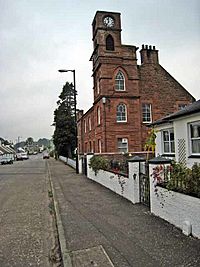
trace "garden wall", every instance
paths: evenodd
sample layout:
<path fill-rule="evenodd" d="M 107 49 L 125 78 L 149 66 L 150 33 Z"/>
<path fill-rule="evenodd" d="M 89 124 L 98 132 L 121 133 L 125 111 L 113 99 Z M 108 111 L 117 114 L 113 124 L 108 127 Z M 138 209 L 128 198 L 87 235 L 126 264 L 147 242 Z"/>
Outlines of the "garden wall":
<path fill-rule="evenodd" d="M 76 169 L 76 161 L 72 159 L 61 156 L 59 156 L 59 160 L 60 160 L 73 168 Z"/>
<path fill-rule="evenodd" d="M 150 201 L 151 211 L 153 214 L 162 218 L 181 229 L 182 229 L 183 233 L 187 235 L 191 234 L 196 237 L 200 238 L 200 199 L 195 197 L 172 191 L 168 191 L 168 190 L 159 186 L 155 186 L 151 175 L 153 166 L 150 166 Z"/>
<path fill-rule="evenodd" d="M 129 163 L 129 177 L 127 177 L 112 173 L 107 171 L 99 170 L 97 174 L 95 175 L 94 171 L 88 166 L 87 171 L 87 177 L 92 180 L 102 185 L 116 193 L 131 201 L 133 203 L 138 203 L 139 201 L 139 167 L 138 162 L 134 163 Z M 89 163 L 91 156 L 87 156 L 87 162 Z M 132 170 L 136 171 L 133 179 L 133 174 Z M 138 164 L 138 169 L 137 167 Z"/>

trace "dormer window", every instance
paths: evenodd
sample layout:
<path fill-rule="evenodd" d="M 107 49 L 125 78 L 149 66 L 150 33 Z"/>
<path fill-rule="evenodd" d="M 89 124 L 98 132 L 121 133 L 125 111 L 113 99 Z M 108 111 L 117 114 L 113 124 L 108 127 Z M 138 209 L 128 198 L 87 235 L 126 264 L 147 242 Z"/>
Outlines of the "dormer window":
<path fill-rule="evenodd" d="M 106 50 L 113 51 L 114 51 L 114 40 L 112 36 L 110 35 L 108 35 L 106 39 Z"/>
<path fill-rule="evenodd" d="M 119 71 L 116 76 L 115 79 L 115 90 L 118 91 L 125 91 L 125 81 L 123 73 L 120 71 Z"/>

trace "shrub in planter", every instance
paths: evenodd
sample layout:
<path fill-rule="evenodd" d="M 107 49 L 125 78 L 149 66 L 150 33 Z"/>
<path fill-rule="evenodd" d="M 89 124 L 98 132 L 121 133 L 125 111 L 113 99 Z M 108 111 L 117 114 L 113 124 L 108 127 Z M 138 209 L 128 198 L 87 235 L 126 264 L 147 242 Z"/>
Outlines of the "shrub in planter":
<path fill-rule="evenodd" d="M 200 198 L 200 166 L 196 164 L 193 165 L 192 169 L 190 169 L 179 163 L 174 163 L 171 170 L 170 174 L 170 178 L 166 186 L 168 190 L 172 190 L 176 191 Z"/>
<path fill-rule="evenodd" d="M 108 160 L 103 157 L 98 155 L 94 155 L 90 160 L 89 167 L 92 168 L 92 169 L 95 173 L 96 176 L 97 174 L 100 169 L 105 170 L 107 170 L 108 166 Z"/>

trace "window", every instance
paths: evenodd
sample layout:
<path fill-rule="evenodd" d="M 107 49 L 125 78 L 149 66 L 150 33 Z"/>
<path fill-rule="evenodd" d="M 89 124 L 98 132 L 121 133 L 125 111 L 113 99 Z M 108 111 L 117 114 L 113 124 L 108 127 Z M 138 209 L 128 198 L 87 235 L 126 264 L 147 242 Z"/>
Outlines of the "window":
<path fill-rule="evenodd" d="M 99 94 L 100 93 L 99 80 L 98 78 L 97 83 L 97 94 Z"/>
<path fill-rule="evenodd" d="M 152 121 L 151 106 L 151 104 L 143 103 L 142 106 L 142 119 L 143 123 L 151 123 Z"/>
<path fill-rule="evenodd" d="M 84 120 L 84 133 L 86 133 L 87 129 L 86 124 L 86 120 Z"/>
<path fill-rule="evenodd" d="M 91 131 L 91 117 L 88 118 L 88 123 L 89 131 Z"/>
<path fill-rule="evenodd" d="M 163 152 L 165 153 L 174 154 L 175 152 L 174 134 L 174 133 L 173 129 L 167 129 L 169 130 L 165 130 L 162 132 L 163 142 Z"/>
<path fill-rule="evenodd" d="M 113 51 L 114 51 L 114 40 L 112 36 L 110 35 L 108 35 L 106 39 L 106 50 Z"/>
<path fill-rule="evenodd" d="M 87 149 L 87 141 L 85 144 L 85 151 L 83 152 L 87 153 L 88 152 Z"/>
<path fill-rule="evenodd" d="M 98 107 L 97 110 L 97 125 L 100 125 L 100 107 Z"/>
<path fill-rule="evenodd" d="M 118 151 L 121 152 L 127 153 L 128 151 L 128 139 L 126 138 L 119 138 L 117 139 L 118 145 Z"/>
<path fill-rule="evenodd" d="M 115 79 L 115 89 L 118 91 L 124 91 L 125 89 L 125 81 L 123 73 L 120 71 L 119 71 L 116 76 Z"/>
<path fill-rule="evenodd" d="M 196 154 L 200 155 L 200 121 L 197 122 L 193 123 L 192 122 L 189 126 L 190 132 L 190 140 L 191 154 Z"/>
<path fill-rule="evenodd" d="M 98 139 L 98 152 L 101 153 L 101 139 Z"/>
<path fill-rule="evenodd" d="M 92 142 L 90 140 L 89 145 L 89 152 L 92 152 Z"/>
<path fill-rule="evenodd" d="M 126 105 L 124 104 L 119 104 L 117 107 L 117 115 L 116 113 L 117 117 L 117 122 L 125 122 L 127 121 L 126 110 Z"/>

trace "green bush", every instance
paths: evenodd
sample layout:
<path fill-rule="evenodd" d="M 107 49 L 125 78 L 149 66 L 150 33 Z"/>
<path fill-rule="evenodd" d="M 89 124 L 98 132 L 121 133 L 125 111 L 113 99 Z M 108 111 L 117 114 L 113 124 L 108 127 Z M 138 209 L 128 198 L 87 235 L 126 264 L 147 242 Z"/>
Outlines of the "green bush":
<path fill-rule="evenodd" d="M 179 163 L 174 163 L 171 168 L 170 173 L 170 178 L 167 183 L 165 187 L 169 190 L 172 190 L 187 194 L 193 196 L 200 198 L 200 166 L 196 164 L 193 165 L 192 169 L 190 169 Z"/>
<path fill-rule="evenodd" d="M 90 159 L 89 167 L 92 168 L 92 169 L 95 173 L 96 176 L 97 174 L 100 169 L 105 170 L 107 170 L 108 166 L 108 160 L 105 158 L 101 156 L 96 155 L 94 156 Z"/>

